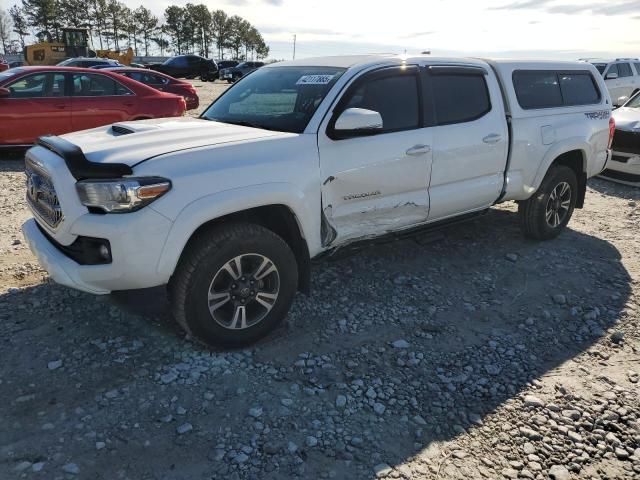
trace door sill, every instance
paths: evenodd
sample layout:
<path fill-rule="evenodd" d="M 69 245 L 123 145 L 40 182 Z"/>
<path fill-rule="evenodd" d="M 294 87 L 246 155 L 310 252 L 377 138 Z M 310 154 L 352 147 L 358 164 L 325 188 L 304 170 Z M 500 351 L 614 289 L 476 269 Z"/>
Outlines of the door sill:
<path fill-rule="evenodd" d="M 431 234 L 419 243 L 426 244 L 442 239 L 443 235 L 433 235 L 433 234 L 451 226 L 471 221 L 487 214 L 490 209 L 486 209 L 468 213 L 429 223 L 403 230 L 384 234 L 378 237 L 373 237 L 356 240 L 337 246 L 326 251 L 313 258 L 313 261 L 336 260 L 349 256 L 371 246 L 388 243 L 425 234 Z"/>

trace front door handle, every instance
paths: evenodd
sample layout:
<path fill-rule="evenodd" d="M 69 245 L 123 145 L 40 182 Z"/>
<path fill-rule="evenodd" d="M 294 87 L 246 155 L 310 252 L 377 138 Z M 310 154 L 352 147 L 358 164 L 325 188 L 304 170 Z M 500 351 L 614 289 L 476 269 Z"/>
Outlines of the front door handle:
<path fill-rule="evenodd" d="M 503 137 L 499 134 L 490 134 L 483 138 L 483 142 L 487 144 L 494 144 L 499 142 L 502 138 Z"/>
<path fill-rule="evenodd" d="M 415 145 L 407 150 L 406 154 L 410 156 L 418 156 L 429 153 L 431 151 L 431 147 L 429 145 L 417 144 L 419 145 Z"/>
<path fill-rule="evenodd" d="M 63 104 L 57 104 L 59 105 L 55 105 L 55 109 L 56 108 L 60 110 L 63 110 L 67 108 L 67 105 Z"/>

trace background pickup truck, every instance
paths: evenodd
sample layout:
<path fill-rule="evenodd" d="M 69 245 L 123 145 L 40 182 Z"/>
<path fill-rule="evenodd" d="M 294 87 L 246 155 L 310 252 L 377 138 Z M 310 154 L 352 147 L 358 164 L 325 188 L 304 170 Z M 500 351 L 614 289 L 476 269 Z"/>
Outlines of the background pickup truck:
<path fill-rule="evenodd" d="M 297 289 L 309 290 L 311 259 L 351 243 L 436 226 L 476 216 L 500 201 L 517 201 L 525 235 L 546 240 L 558 235 L 569 221 L 574 208 L 583 206 L 587 178 L 599 174 L 606 166 L 612 139 L 611 101 L 601 76 L 593 65 L 582 63 L 491 61 L 423 57 L 361 56 L 310 59 L 265 66 L 238 82 L 213 103 L 199 119 L 171 119 L 123 123 L 59 137 L 45 137 L 27 153 L 28 202 L 35 216 L 22 227 L 32 250 L 57 282 L 95 294 L 167 284 L 175 318 L 195 338 L 206 343 L 243 344 L 264 336 L 285 317 Z"/>

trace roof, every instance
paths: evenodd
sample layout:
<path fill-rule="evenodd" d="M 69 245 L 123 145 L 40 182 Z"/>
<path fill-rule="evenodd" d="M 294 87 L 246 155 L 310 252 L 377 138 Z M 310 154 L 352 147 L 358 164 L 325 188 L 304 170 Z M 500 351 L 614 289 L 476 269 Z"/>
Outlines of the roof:
<path fill-rule="evenodd" d="M 466 57 L 439 57 L 428 55 L 420 55 L 373 54 L 369 55 L 333 56 L 324 57 L 308 58 L 299 60 L 280 62 L 268 65 L 265 67 L 314 66 L 344 68 L 363 67 L 384 64 L 420 63 L 449 64 L 485 65 L 487 63 L 498 65 L 525 68 L 576 68 L 581 62 L 573 61 L 539 60 L 505 59 L 486 59 Z"/>
<path fill-rule="evenodd" d="M 337 56 L 315 57 L 289 61 L 280 62 L 267 65 L 267 67 L 296 66 L 320 66 L 327 67 L 350 68 L 358 65 L 362 65 L 372 63 L 377 63 L 381 61 L 387 61 L 401 58 L 397 55 L 393 54 L 371 54 L 369 55 L 351 55 Z"/>
<path fill-rule="evenodd" d="M 98 73 L 102 70 L 106 69 L 98 69 L 79 67 L 57 66 L 59 65 L 47 66 L 32 66 L 24 65 L 22 66 L 14 68 L 20 72 L 29 71 L 35 72 L 40 71 L 62 71 L 77 72 Z"/>

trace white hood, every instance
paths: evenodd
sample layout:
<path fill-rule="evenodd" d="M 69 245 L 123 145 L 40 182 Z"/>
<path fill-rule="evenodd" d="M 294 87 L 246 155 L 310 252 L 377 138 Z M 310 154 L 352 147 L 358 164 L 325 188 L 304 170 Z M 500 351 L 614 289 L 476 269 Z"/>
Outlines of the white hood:
<path fill-rule="evenodd" d="M 613 117 L 616 123 L 616 129 L 627 131 L 633 131 L 640 132 L 640 109 L 636 108 L 629 108 L 623 107 L 613 111 Z"/>
<path fill-rule="evenodd" d="M 63 135 L 64 139 L 80 147 L 88 160 L 97 163 L 121 163 L 131 166 L 153 157 L 172 152 L 211 145 L 252 140 L 277 136 L 287 136 L 291 134 L 192 118 L 183 117 L 181 118 L 168 118 L 117 123 L 112 125 Z"/>

